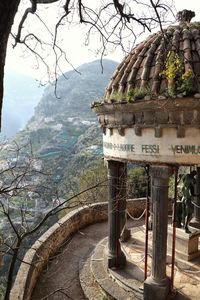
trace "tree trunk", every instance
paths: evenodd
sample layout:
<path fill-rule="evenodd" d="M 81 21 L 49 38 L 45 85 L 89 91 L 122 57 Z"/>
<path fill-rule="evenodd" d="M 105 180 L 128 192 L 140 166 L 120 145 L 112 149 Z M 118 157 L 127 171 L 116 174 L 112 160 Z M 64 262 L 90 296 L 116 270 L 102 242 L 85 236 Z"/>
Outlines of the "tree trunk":
<path fill-rule="evenodd" d="M 22 240 L 20 239 L 18 239 L 16 246 L 14 249 L 14 251 L 9 268 L 7 280 L 6 292 L 5 295 L 4 300 L 9 300 L 9 298 L 13 282 L 14 271 L 16 262 L 18 257 L 19 248 L 21 244 Z"/>
<path fill-rule="evenodd" d="M 14 19 L 16 13 L 20 2 L 20 0 L 1 0 L 0 3 L 0 126 L 1 124 L 1 115 L 3 96 L 3 90 L 4 84 L 3 86 L 4 76 L 4 68 L 6 55 L 7 45 L 8 40 L 11 29 Z"/>

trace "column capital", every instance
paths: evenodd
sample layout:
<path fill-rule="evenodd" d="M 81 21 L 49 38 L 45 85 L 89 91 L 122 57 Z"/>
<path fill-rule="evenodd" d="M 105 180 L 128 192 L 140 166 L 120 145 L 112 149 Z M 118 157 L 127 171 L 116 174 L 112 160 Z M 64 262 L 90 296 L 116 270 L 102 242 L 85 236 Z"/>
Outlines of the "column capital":
<path fill-rule="evenodd" d="M 172 167 L 167 165 L 154 165 L 150 166 L 150 175 L 155 178 L 166 179 L 167 179 L 172 175 L 173 171 Z"/>

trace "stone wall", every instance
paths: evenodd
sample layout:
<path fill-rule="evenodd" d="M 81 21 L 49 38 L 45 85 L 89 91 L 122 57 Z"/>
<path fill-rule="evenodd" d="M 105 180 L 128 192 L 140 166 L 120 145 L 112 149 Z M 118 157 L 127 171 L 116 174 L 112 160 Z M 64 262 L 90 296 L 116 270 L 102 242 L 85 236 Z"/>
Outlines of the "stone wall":
<path fill-rule="evenodd" d="M 31 299 L 31 295 L 38 278 L 44 267 L 47 263 L 50 257 L 59 249 L 62 244 L 76 232 L 82 228 L 90 224 L 105 221 L 107 218 L 107 203 L 97 203 L 77 209 L 71 212 L 64 217 L 56 223 L 37 240 L 33 245 L 27 252 L 24 258 L 24 262 L 20 266 L 15 282 L 10 295 L 10 300 L 27 300 Z M 145 199 L 134 199 L 128 201 L 127 207 L 130 214 L 133 214 L 136 218 L 142 213 L 145 207 Z"/>

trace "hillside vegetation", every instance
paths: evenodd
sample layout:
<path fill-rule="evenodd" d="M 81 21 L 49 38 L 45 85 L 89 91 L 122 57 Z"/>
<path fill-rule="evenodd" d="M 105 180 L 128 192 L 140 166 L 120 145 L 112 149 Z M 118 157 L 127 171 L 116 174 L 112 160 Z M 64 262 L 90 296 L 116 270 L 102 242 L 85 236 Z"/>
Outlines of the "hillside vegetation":
<path fill-rule="evenodd" d="M 73 70 L 66 73 L 58 79 L 57 90 L 57 96 L 56 98 L 54 86 L 48 86 L 44 92 L 43 96 L 35 109 L 34 115 L 28 123 L 24 130 L 19 132 L 14 138 L 18 145 L 24 144 L 30 141 L 34 155 L 42 162 L 42 169 L 52 174 L 53 180 L 62 192 L 63 195 L 70 190 L 70 185 L 75 183 L 77 179 L 83 170 L 97 163 L 97 160 L 102 157 L 102 134 L 98 126 L 96 115 L 91 111 L 90 106 L 92 101 L 97 100 L 103 96 L 105 89 L 116 67 L 117 63 L 109 60 L 103 60 L 103 73 L 99 60 L 81 65 L 77 70 Z"/>

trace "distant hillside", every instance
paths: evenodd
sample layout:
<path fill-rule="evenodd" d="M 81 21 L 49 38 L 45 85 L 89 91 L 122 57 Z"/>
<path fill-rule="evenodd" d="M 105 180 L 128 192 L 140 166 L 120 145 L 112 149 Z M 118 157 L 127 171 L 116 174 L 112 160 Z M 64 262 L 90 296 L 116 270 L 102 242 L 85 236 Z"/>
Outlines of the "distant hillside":
<path fill-rule="evenodd" d="M 12 136 L 26 125 L 29 119 L 33 116 L 34 108 L 38 103 L 41 98 L 44 88 L 45 87 L 39 87 L 39 84 L 34 78 L 13 72 L 11 70 L 7 70 L 5 73 L 4 101 L 3 103 L 2 126 L 0 137 L 4 137 L 5 136 L 10 137 Z"/>
<path fill-rule="evenodd" d="M 103 60 L 103 74 L 101 68 L 100 61 L 98 60 L 93 62 L 84 64 L 79 67 L 76 71 L 70 71 L 64 74 L 66 75 L 60 77 L 58 81 L 57 88 L 58 100 L 55 96 L 54 86 L 48 86 L 46 89 L 44 94 L 35 111 L 35 116 L 38 121 L 38 117 L 55 117 L 56 114 L 64 114 L 68 117 L 79 117 L 79 113 L 82 119 L 88 120 L 89 119 L 95 119 L 95 115 L 91 112 L 90 107 L 90 103 L 95 99 L 102 97 L 106 86 L 116 66 L 116 63 L 110 60 Z"/>
<path fill-rule="evenodd" d="M 101 68 L 100 61 L 96 61 L 84 64 L 77 69 L 77 71 L 73 70 L 68 72 L 63 76 L 59 78 L 57 89 L 59 98 L 56 98 L 53 86 L 48 86 L 45 90 L 42 98 L 35 109 L 34 115 L 28 123 L 24 130 L 18 133 L 14 139 L 17 140 L 18 144 L 22 144 L 27 141 L 31 140 L 33 151 L 42 162 L 44 169 L 52 170 L 55 181 L 59 184 L 67 181 L 71 178 L 78 175 L 84 168 L 87 168 L 95 163 L 97 158 L 102 157 L 102 134 L 98 126 L 96 115 L 91 111 L 90 106 L 92 101 L 97 100 L 103 96 L 106 87 L 117 64 L 116 62 L 109 60 L 103 60 L 103 74 Z"/>
<path fill-rule="evenodd" d="M 1 143 L 0 160 L 2 174 L 1 179 L 5 186 L 10 184 L 15 185 L 13 178 L 17 178 L 16 183 L 17 189 L 6 197 L 2 193 L 2 198 L 5 202 L 10 204 L 9 215 L 12 219 L 12 223 L 16 228 L 20 228 L 20 224 L 26 224 L 20 229 L 24 231 L 27 223 L 27 228 L 34 228 L 52 205 L 59 194 L 61 201 L 68 198 L 82 187 L 79 183 L 79 178 L 83 178 L 81 172 L 98 163 L 102 156 L 102 133 L 98 126 L 96 115 L 91 111 L 90 106 L 91 102 L 98 99 L 103 96 L 105 89 L 117 63 L 109 60 L 103 60 L 104 69 L 102 74 L 99 60 L 85 64 L 78 68 L 78 72 L 74 70 L 66 73 L 65 77 L 59 77 L 57 89 L 59 98 L 56 98 L 52 85 L 46 88 L 42 97 L 35 109 L 34 114 L 24 129 L 20 131 L 11 139 L 6 143 Z M 12 111 L 12 118 L 16 114 L 16 118 L 22 118 L 25 111 L 25 101 L 31 101 L 31 89 L 26 89 L 29 81 L 25 84 L 25 78 L 23 82 L 26 86 L 20 85 L 21 91 L 17 100 Z M 23 258 L 24 252 L 33 242 L 57 220 L 58 215 L 54 215 L 39 230 L 32 235 L 26 238 L 20 249 L 19 257 L 19 261 Z M 5 215 L 1 212 L 0 225 L 1 235 L 9 238 L 9 242 L 14 233 Z M 4 279 L 7 274 L 10 256 L 4 256 L 3 265 L 0 272 L 0 277 Z M 33 155 L 39 159 L 31 161 L 27 159 L 27 148 L 22 148 L 29 140 L 31 143 Z M 12 89 L 7 97 L 11 99 L 18 94 L 14 83 L 12 83 Z M 26 167 L 30 162 L 33 169 L 30 175 L 27 171 Z M 7 168 L 9 164 L 11 172 L 5 173 L 2 170 Z M 30 98 L 25 96 L 26 90 L 29 90 Z M 17 145 L 20 149 L 19 153 L 15 151 Z M 17 85 L 17 79 L 12 79 Z M 99 199 L 103 195 L 99 193 Z M 16 176 L 18 170 L 20 175 Z M 28 187 L 32 188 L 27 192 Z M 23 191 L 20 193 L 21 186 Z M 16 171 L 16 162 L 18 162 Z"/>

